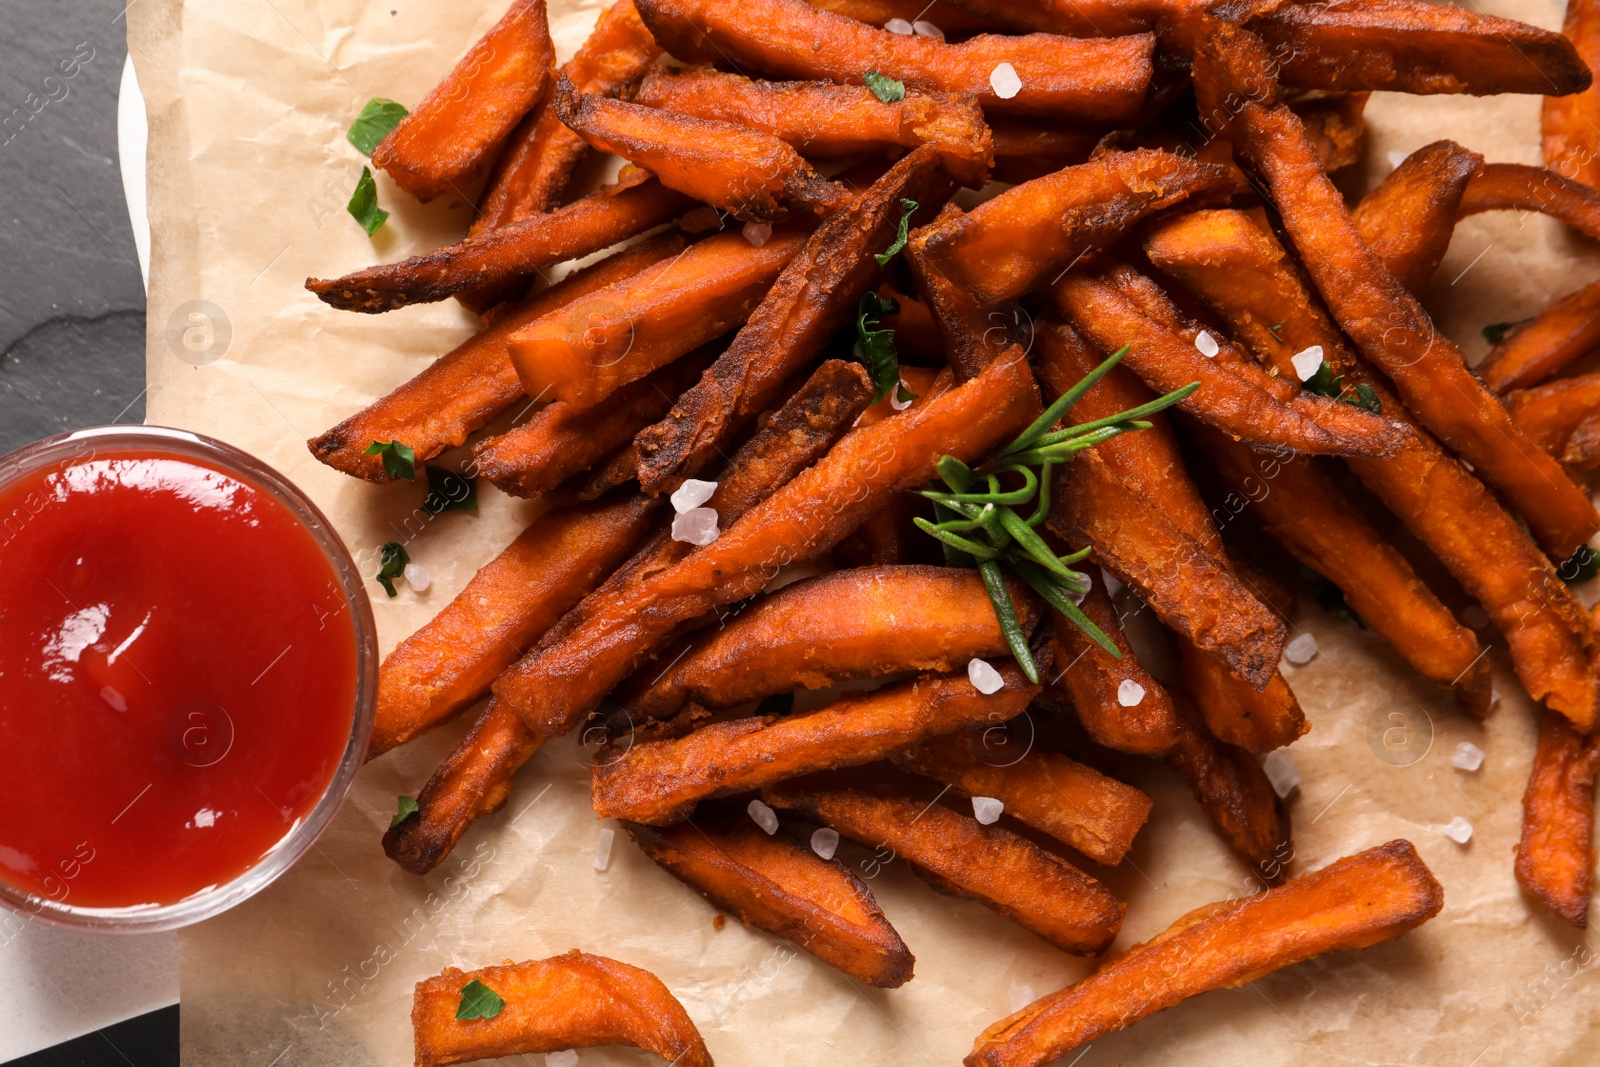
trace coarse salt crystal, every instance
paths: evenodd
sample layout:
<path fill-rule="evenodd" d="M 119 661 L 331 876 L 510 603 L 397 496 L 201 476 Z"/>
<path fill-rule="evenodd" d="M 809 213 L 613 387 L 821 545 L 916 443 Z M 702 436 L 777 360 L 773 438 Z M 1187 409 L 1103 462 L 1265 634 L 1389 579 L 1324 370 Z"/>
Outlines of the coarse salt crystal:
<path fill-rule="evenodd" d="M 1216 357 L 1220 350 L 1217 341 L 1206 331 L 1202 330 L 1197 335 L 1194 342 L 1195 348 L 1207 357 Z"/>
<path fill-rule="evenodd" d="M 602 828 L 599 833 L 593 861 L 594 870 L 603 871 L 608 869 L 614 838 L 614 831 L 610 828 Z"/>
<path fill-rule="evenodd" d="M 990 76 L 990 85 L 1001 99 L 1012 99 L 1021 91 L 1022 83 L 1013 65 L 1008 62 L 1001 62 L 993 71 Z"/>
<path fill-rule="evenodd" d="M 1290 641 L 1284 648 L 1284 655 L 1288 662 L 1297 666 L 1303 666 L 1311 662 L 1319 653 L 1319 646 L 1313 634 L 1309 633 L 1302 633 Z"/>
<path fill-rule="evenodd" d="M 1129 708 L 1137 706 L 1142 702 L 1146 692 L 1145 688 L 1139 683 L 1131 679 L 1124 679 L 1119 685 L 1117 692 L 1117 698 L 1120 705 Z"/>
<path fill-rule="evenodd" d="M 758 248 L 763 247 L 770 239 L 773 228 L 770 223 L 747 222 L 742 229 L 744 239 L 751 245 Z"/>
<path fill-rule="evenodd" d="M 110 685 L 105 685 L 100 691 L 100 698 L 114 710 L 120 713 L 127 711 L 128 705 L 126 699 L 120 692 Z"/>
<path fill-rule="evenodd" d="M 883 28 L 888 31 L 896 34 L 905 35 L 912 35 L 915 31 L 914 24 L 906 19 L 896 17 L 889 20 L 885 23 Z"/>
<path fill-rule="evenodd" d="M 688 212 L 680 219 L 679 224 L 680 229 L 687 233 L 696 234 L 716 229 L 720 229 L 722 225 L 722 216 L 718 210 L 708 205 L 703 205 Z"/>
<path fill-rule="evenodd" d="M 1010 1012 L 1015 1013 L 1033 1002 L 1037 997 L 1032 987 L 1026 984 L 1013 982 L 1010 988 L 1009 999 Z"/>
<path fill-rule="evenodd" d="M 1485 610 L 1477 604 L 1467 606 L 1462 613 L 1462 620 L 1469 628 L 1478 629 L 1486 627 L 1492 622 L 1491 618 Z"/>
<path fill-rule="evenodd" d="M 713 508 L 697 507 L 675 515 L 672 523 L 671 534 L 674 540 L 701 546 L 707 545 L 715 541 L 720 534 L 717 512 Z"/>
<path fill-rule="evenodd" d="M 403 575 L 409 586 L 417 593 L 425 592 L 431 584 L 431 575 L 425 567 L 418 563 L 413 562 L 406 565 Z"/>
<path fill-rule="evenodd" d="M 1281 798 L 1285 798 L 1297 788 L 1301 781 L 1300 773 L 1290 758 L 1280 750 L 1274 750 L 1267 755 L 1263 763 L 1263 770 L 1267 776 L 1276 794 Z"/>
<path fill-rule="evenodd" d="M 1293 355 L 1291 361 L 1299 378 L 1302 382 L 1310 380 L 1317 372 L 1324 362 L 1324 351 L 1322 345 L 1313 345 Z"/>
<path fill-rule="evenodd" d="M 780 823 L 774 810 L 759 799 L 752 799 L 747 808 L 748 813 L 754 822 L 769 835 L 775 834 Z"/>
<path fill-rule="evenodd" d="M 671 495 L 670 500 L 675 511 L 680 514 L 701 506 L 711 498 L 718 486 L 717 482 L 691 478 L 686 480 Z"/>
<path fill-rule="evenodd" d="M 902 379 L 895 388 L 891 391 L 888 398 L 891 408 L 896 411 L 902 411 L 909 407 L 914 401 L 909 398 L 910 391 Z M 908 399 L 900 399 L 902 391 L 908 395 Z"/>
<path fill-rule="evenodd" d="M 1458 816 L 1453 818 L 1450 822 L 1441 828 L 1441 834 L 1460 844 L 1466 844 L 1471 838 L 1473 834 L 1473 827 L 1471 823 L 1462 817 Z"/>
<path fill-rule="evenodd" d="M 917 20 L 912 24 L 914 32 L 918 35 L 943 40 L 945 36 L 944 32 L 937 25 L 925 20 Z"/>
<path fill-rule="evenodd" d="M 993 824 L 998 820 L 1004 809 L 1003 802 L 995 798 L 980 796 L 974 796 L 971 800 L 975 819 L 981 824 L 986 825 Z"/>
<path fill-rule="evenodd" d="M 830 860 L 834 857 L 839 843 L 840 837 L 836 830 L 824 827 L 813 832 L 810 841 L 813 852 L 825 860 Z"/>
<path fill-rule="evenodd" d="M 1476 772 L 1482 765 L 1486 755 L 1483 750 L 1471 742 L 1462 740 L 1458 745 L 1452 759 L 1452 765 L 1459 770 L 1470 772 Z"/>
<path fill-rule="evenodd" d="M 975 688 L 985 695 L 993 694 L 1003 687 L 1003 678 L 993 666 L 983 659 L 974 657 L 969 661 L 968 668 L 969 679 Z"/>
<path fill-rule="evenodd" d="M 1407 157 L 1407 153 L 1399 150 L 1393 150 L 1387 153 L 1387 160 L 1391 168 L 1394 169 L 1401 165 Z"/>
<path fill-rule="evenodd" d="M 215 810 L 207 808 L 203 808 L 195 813 L 193 820 L 194 825 L 198 828 L 209 828 L 215 825 L 217 814 Z"/>
<path fill-rule="evenodd" d="M 545 1067 L 576 1067 L 579 1062 L 579 1054 L 574 1050 L 569 1049 L 545 1054 Z"/>

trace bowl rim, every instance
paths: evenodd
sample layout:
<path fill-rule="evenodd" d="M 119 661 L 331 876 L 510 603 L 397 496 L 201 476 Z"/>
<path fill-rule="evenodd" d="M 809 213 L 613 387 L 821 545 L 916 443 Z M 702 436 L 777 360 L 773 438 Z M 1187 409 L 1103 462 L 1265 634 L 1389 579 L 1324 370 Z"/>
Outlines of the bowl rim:
<path fill-rule="evenodd" d="M 311 849 L 343 804 L 365 759 L 375 716 L 379 657 L 375 621 L 362 574 L 333 525 L 309 497 L 282 474 L 262 460 L 230 444 L 196 432 L 161 426 L 128 425 L 91 427 L 42 439 L 0 456 L 0 490 L 53 462 L 81 463 L 93 457 L 97 450 L 146 450 L 201 460 L 251 484 L 288 511 L 319 547 L 335 575 L 350 623 L 356 656 L 356 688 L 350 737 L 324 792 L 308 814 L 294 823 L 258 861 L 225 883 L 209 886 L 173 903 L 110 907 L 81 907 L 70 905 L 70 890 L 57 900 L 17 888 L 0 878 L 0 904 L 26 919 L 73 930 L 112 933 L 151 933 L 174 930 L 222 913 L 266 888 Z"/>

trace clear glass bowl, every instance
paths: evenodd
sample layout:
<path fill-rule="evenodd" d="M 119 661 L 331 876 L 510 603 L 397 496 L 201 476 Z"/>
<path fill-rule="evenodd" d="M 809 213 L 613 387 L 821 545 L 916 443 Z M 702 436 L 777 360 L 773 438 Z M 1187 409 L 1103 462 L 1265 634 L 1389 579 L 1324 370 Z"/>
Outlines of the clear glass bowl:
<path fill-rule="evenodd" d="M 338 580 L 352 629 L 356 655 L 356 693 L 351 732 L 337 767 L 324 792 L 307 817 L 278 841 L 258 862 L 231 880 L 170 904 L 109 908 L 78 907 L 29 893 L 0 881 L 0 903 L 28 918 L 78 930 L 123 933 L 147 933 L 179 928 L 221 913 L 267 887 L 308 850 L 336 814 L 365 758 L 374 719 L 379 657 L 372 609 L 356 565 L 326 517 L 299 489 L 265 463 L 222 441 L 182 430 L 149 426 L 113 426 L 88 429 L 41 440 L 0 458 L 0 489 L 45 466 L 80 457 L 85 442 L 108 449 L 149 449 L 210 464 L 258 488 L 296 518 L 320 548 Z"/>

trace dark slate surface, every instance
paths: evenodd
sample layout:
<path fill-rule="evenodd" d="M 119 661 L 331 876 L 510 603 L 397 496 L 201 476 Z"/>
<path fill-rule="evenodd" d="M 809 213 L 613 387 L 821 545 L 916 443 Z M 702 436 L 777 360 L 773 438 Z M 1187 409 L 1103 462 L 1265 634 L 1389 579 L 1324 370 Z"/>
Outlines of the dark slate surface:
<path fill-rule="evenodd" d="M 142 421 L 144 296 L 121 185 L 116 143 L 116 99 L 126 48 L 123 4 L 112 0 L 0 0 L 0 354 L 0 454 L 42 436 L 100 423 Z M 163 1067 L 178 1064 L 178 1009 L 174 1006 L 13 1062 L 28 1067 L 95 1067 L 105 1064 Z"/>

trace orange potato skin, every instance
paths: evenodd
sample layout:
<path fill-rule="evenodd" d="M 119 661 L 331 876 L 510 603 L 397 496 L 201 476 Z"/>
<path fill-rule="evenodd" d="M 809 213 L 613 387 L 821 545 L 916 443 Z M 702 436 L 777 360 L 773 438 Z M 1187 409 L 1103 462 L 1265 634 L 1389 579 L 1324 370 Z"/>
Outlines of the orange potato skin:
<path fill-rule="evenodd" d="M 823 458 L 761 501 L 713 542 L 610 605 L 560 650 L 537 649 L 500 677 L 494 691 L 538 730 L 554 733 L 569 730 L 681 623 L 760 591 L 782 565 L 812 558 L 830 548 L 891 497 L 931 479 L 936 461 L 943 453 L 974 461 L 1024 426 L 1040 411 L 1037 391 L 1019 349 L 1015 359 L 1000 359 L 985 374 L 951 390 L 927 394 L 904 412 L 850 433 Z"/>
<path fill-rule="evenodd" d="M 1272 669 L 1262 690 L 1256 691 L 1251 680 L 1230 670 L 1227 661 L 1179 634 L 1178 647 L 1184 685 L 1200 708 L 1208 731 L 1220 741 L 1253 753 L 1262 754 L 1291 744 L 1309 729 L 1303 710 L 1273 661 Z"/>
<path fill-rule="evenodd" d="M 728 708 L 773 694 L 826 687 L 841 681 L 909 671 L 962 671 L 971 658 L 1006 656 L 1008 647 L 977 570 L 939 566 L 868 566 L 838 571 L 797 582 L 763 598 L 694 648 L 626 706 L 637 719 L 666 719 L 690 701 L 710 709 Z M 1023 629 L 1029 632 L 1040 617 L 1040 602 L 1022 582 L 1007 583 Z"/>
<path fill-rule="evenodd" d="M 682 237 L 673 233 L 635 245 L 574 273 L 511 308 L 400 387 L 307 443 L 311 453 L 321 462 L 354 477 L 380 483 L 392 480 L 378 456 L 363 453 L 373 441 L 399 440 L 413 448 L 417 461 L 424 461 L 465 442 L 470 435 L 525 395 L 509 356 L 509 338 L 528 323 L 636 273 L 686 247 Z"/>
<path fill-rule="evenodd" d="M 693 205 L 692 201 L 639 171 L 625 173 L 618 181 L 561 209 L 487 231 L 453 245 L 397 263 L 372 266 L 336 279 L 308 279 L 305 287 L 330 306 L 349 311 L 377 314 L 418 303 L 436 302 L 460 292 L 535 273 L 543 267 L 592 254 L 666 222 Z"/>
<path fill-rule="evenodd" d="M 1579 928 L 1586 928 L 1594 868 L 1595 774 L 1600 762 L 1600 746 L 1579 732 L 1561 715 L 1546 710 L 1542 716 L 1536 752 L 1523 802 L 1524 820 L 1514 866 L 1517 881 L 1561 918 Z"/>
<path fill-rule="evenodd" d="M 930 264 L 984 305 L 1022 295 L 1040 281 L 1052 281 L 1064 268 L 1089 251 L 1114 242 L 1142 219 L 1184 200 L 1231 191 L 1232 179 L 1224 168 L 1153 149 L 1110 154 L 1015 187 L 964 214 L 941 221 L 925 239 Z"/>
<path fill-rule="evenodd" d="M 958 286 L 931 262 L 926 243 L 929 236 L 951 220 L 961 217 L 963 213 L 955 203 L 946 203 L 932 225 L 921 227 L 911 232 L 903 253 L 924 302 L 931 313 L 951 368 L 960 381 L 972 377 L 1015 343 L 1027 344 L 1027 340 L 1015 326 L 1022 315 L 1016 308 L 998 308 L 992 311 L 981 307 L 973 296 Z"/>
<path fill-rule="evenodd" d="M 664 415 L 678 396 L 708 366 L 716 354 L 714 346 L 672 362 L 641 379 L 617 390 L 594 407 L 582 409 L 559 399 L 547 405 L 526 422 L 501 435 L 485 439 L 473 447 L 478 473 L 512 496 L 533 497 L 552 491 L 568 478 L 589 469 L 629 443 L 638 430 Z"/>
<path fill-rule="evenodd" d="M 657 516 L 656 501 L 636 495 L 617 501 L 562 509 L 540 516 L 492 561 L 481 568 L 454 599 L 428 623 L 395 647 L 380 666 L 376 715 L 368 753 L 369 759 L 407 742 L 486 694 L 495 677 L 629 555 Z"/>
<path fill-rule="evenodd" d="M 1450 244 L 1464 194 L 1473 178 L 1483 167 L 1483 157 L 1447 140 L 1434 142 L 1412 153 L 1359 203 L 1352 216 L 1362 237 L 1396 278 L 1413 293 L 1420 293 L 1435 272 Z M 1383 224 L 1389 218 L 1406 218 L 1410 224 L 1403 230 Z"/>
<path fill-rule="evenodd" d="M 1154 38 L 1148 34 L 1090 41 L 1038 33 L 1021 37 L 983 34 L 954 45 L 929 37 L 899 35 L 812 7 L 803 0 L 757 0 L 733 6 L 710 0 L 637 0 L 642 18 L 667 50 L 685 61 L 730 63 L 771 76 L 861 84 L 866 71 L 876 71 L 901 81 L 909 88 L 972 94 L 987 111 L 1114 122 L 1130 118 L 1138 111 L 1151 75 Z M 990 75 L 1001 62 L 1013 64 L 1023 88 L 1010 99 L 1000 97 L 990 83 Z"/>
<path fill-rule="evenodd" d="M 1591 187 L 1600 185 L 1600 160 L 1596 154 L 1595 131 L 1600 128 L 1600 86 L 1591 83 L 1583 91 L 1566 95 L 1544 95 L 1541 110 L 1542 155 L 1546 166 L 1558 173 Z M 1582 62 L 1592 68 L 1600 63 L 1600 6 L 1592 0 L 1570 0 L 1566 8 L 1562 33 Z"/>
<path fill-rule="evenodd" d="M 865 846 L 891 849 L 938 891 L 980 902 L 1070 954 L 1094 956 L 1106 951 L 1120 927 L 1126 908 L 1103 885 L 1064 860 L 998 825 L 985 825 L 938 804 L 895 796 L 881 796 L 850 788 L 828 788 L 801 779 L 763 789 L 762 798 L 774 807 L 799 811 Z"/>
<path fill-rule="evenodd" d="M 949 33 L 978 32 L 994 28 L 991 21 L 972 14 L 944 0 L 861 0 L 808 0 L 813 7 L 877 26 L 882 26 L 891 19 L 898 18 L 911 22 L 921 19 L 928 21 Z"/>
<path fill-rule="evenodd" d="M 1417 419 L 1448 443 L 1519 510 L 1547 552 L 1563 560 L 1600 528 L 1600 517 L 1586 494 L 1557 463 L 1521 436 L 1498 400 L 1469 369 L 1459 348 L 1435 329 L 1423 308 L 1363 241 L 1338 191 L 1323 172 L 1301 121 L 1289 109 L 1245 100 L 1234 122 L 1242 151 L 1265 178 L 1303 264 L 1336 319 L 1362 352 L 1390 377 Z M 1219 21 L 1196 53 L 1196 79 L 1204 113 L 1245 81 L 1267 77 L 1264 45 L 1243 31 Z"/>
<path fill-rule="evenodd" d="M 746 222 L 773 222 L 788 218 L 791 205 L 820 216 L 833 212 L 849 201 L 851 194 L 842 186 L 821 177 L 809 163 L 781 139 L 746 126 L 663 111 L 594 94 L 580 94 L 564 78 L 556 86 L 556 110 L 564 123 L 597 150 L 616 154 L 657 175 L 662 184 L 725 211 Z"/>
<path fill-rule="evenodd" d="M 1459 215 L 1463 217 L 1491 210 L 1535 211 L 1555 218 L 1592 238 L 1600 240 L 1600 192 L 1542 167 L 1519 164 L 1494 163 L 1485 165 L 1469 184 L 1460 204 Z"/>
<path fill-rule="evenodd" d="M 548 92 L 555 56 L 548 25 L 545 0 L 514 0 L 506 15 L 464 55 L 451 72 L 372 152 L 372 163 L 423 203 L 447 192 L 457 192 L 481 171 L 515 125 Z"/>
<path fill-rule="evenodd" d="M 694 823 L 662 828 L 623 822 L 624 829 L 647 856 L 723 911 L 739 916 L 741 921 L 787 940 L 848 975 L 879 988 L 898 988 L 913 977 L 914 958 L 883 914 L 865 883 L 846 864 L 824 859 L 783 831 L 768 836 L 742 811 L 732 809 L 709 815 L 702 810 Z"/>
<path fill-rule="evenodd" d="M 676 479 L 695 475 L 718 456 L 742 421 L 772 405 L 784 383 L 814 359 L 850 324 L 861 296 L 878 281 L 881 272 L 871 254 L 890 246 L 903 216 L 902 197 L 917 200 L 928 214 L 951 193 L 951 184 L 938 168 L 936 150 L 925 145 L 902 158 L 857 199 L 819 224 L 802 251 L 789 262 L 728 349 L 693 388 L 684 393 L 665 419 L 644 430 L 635 438 L 640 454 L 640 482 L 647 492 L 658 493 L 676 485 Z"/>
<path fill-rule="evenodd" d="M 581 409 L 591 408 L 623 386 L 645 376 L 746 321 L 788 261 L 805 245 L 810 228 L 798 221 L 775 231 L 762 247 L 753 247 L 738 230 L 719 234 L 693 244 L 682 255 L 597 292 L 577 307 L 566 308 L 528 324 L 510 338 L 511 359 L 529 396 L 547 395 Z"/>
<path fill-rule="evenodd" d="M 544 960 L 486 967 L 466 973 L 454 967 L 416 984 L 412 1011 L 416 1067 L 436 1067 L 504 1056 L 608 1045 L 630 1045 L 652 1052 L 679 1067 L 713 1067 L 712 1060 L 688 1013 L 654 974 L 610 958 L 574 951 Z M 456 1020 L 461 988 L 476 979 L 505 999 L 505 1007 L 491 1019 Z"/>
<path fill-rule="evenodd" d="M 1065 167 L 1087 162 L 1100 136 L 1093 132 L 1071 129 L 1060 129 L 1041 126 L 1037 121 L 994 119 L 990 121 L 994 160 L 991 176 L 996 180 L 1019 184 L 1039 178 Z"/>
<path fill-rule="evenodd" d="M 517 713 L 492 700 L 473 728 L 418 794 L 419 812 L 384 834 L 384 851 L 404 869 L 422 875 L 435 867 L 447 855 L 474 819 L 503 805 L 514 774 L 539 748 L 545 736 L 528 728 Z M 770 420 L 734 456 L 720 478 L 718 490 L 709 503 L 731 522 L 770 492 L 819 458 L 866 406 L 872 394 L 871 384 L 861 366 L 833 360 L 824 363 Z M 671 539 L 669 531 L 663 529 L 541 639 L 542 644 L 557 644 L 615 597 L 684 558 L 694 546 Z"/>
<path fill-rule="evenodd" d="M 1290 106 L 1302 118 L 1315 142 L 1325 170 L 1332 173 L 1354 165 L 1360 161 L 1365 149 L 1366 137 L 1364 111 L 1370 92 L 1351 92 L 1292 101 Z"/>
<path fill-rule="evenodd" d="M 1600 283 L 1590 283 L 1549 305 L 1529 322 L 1517 327 L 1495 346 L 1477 370 L 1490 388 L 1502 393 L 1539 384 L 1574 360 L 1600 346 Z"/>
<path fill-rule="evenodd" d="M 964 675 L 925 675 L 863 694 L 852 694 L 827 707 L 799 716 L 750 718 L 709 724 L 682 738 L 637 743 L 616 759 L 595 762 L 593 770 L 593 805 L 599 817 L 617 817 L 654 825 L 682 821 L 697 800 L 752 790 L 806 773 L 866 764 L 908 744 L 978 722 L 1004 722 L 1021 713 L 1038 691 L 1009 660 L 999 667 L 1005 687 L 990 696 L 980 693 Z"/>
<path fill-rule="evenodd" d="M 1060 754 L 1032 747 L 1019 758 L 1003 748 L 987 749 L 988 730 L 968 729 L 906 748 L 891 758 L 900 767 L 949 785 L 967 797 L 984 796 L 1002 800 L 1007 815 L 1048 834 L 1100 864 L 1119 865 L 1152 810 L 1152 801 L 1144 793 Z"/>
<path fill-rule="evenodd" d="M 1043 1067 L 1071 1050 L 1205 991 L 1240 985 L 1328 951 L 1362 948 L 1398 938 L 1435 916 L 1443 906 L 1443 890 L 1409 842 L 1400 839 L 1341 860 L 1287 884 L 1249 897 L 1208 905 L 1186 915 L 1158 936 L 1116 957 L 1090 977 L 1044 997 L 983 1031 L 965 1062 L 966 1067 Z"/>
<path fill-rule="evenodd" d="M 1561 379 L 1541 386 L 1509 392 L 1505 398 L 1512 419 L 1525 434 L 1547 452 L 1575 470 L 1591 470 L 1600 464 L 1594 421 L 1600 413 L 1600 374 L 1587 374 Z"/>

